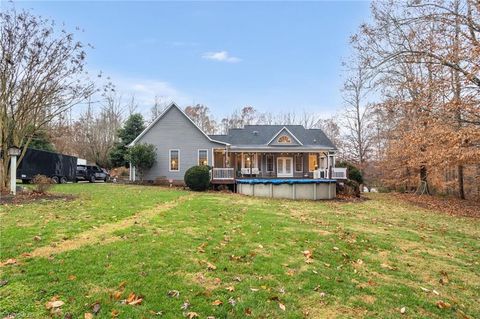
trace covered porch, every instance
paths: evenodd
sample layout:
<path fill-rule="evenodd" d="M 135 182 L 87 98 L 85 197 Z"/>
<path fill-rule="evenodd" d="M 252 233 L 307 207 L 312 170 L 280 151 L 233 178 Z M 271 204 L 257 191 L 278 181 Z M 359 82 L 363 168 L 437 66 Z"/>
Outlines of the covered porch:
<path fill-rule="evenodd" d="M 342 179 L 346 178 L 346 168 L 335 168 L 335 156 L 333 152 L 327 150 L 323 151 L 295 151 L 283 150 L 279 151 L 275 150 L 231 150 L 225 147 L 225 149 L 213 149 L 214 158 L 212 172 L 212 183 L 224 183 L 233 182 L 237 179 L 251 178 L 268 179 L 274 178 L 335 179 Z"/>

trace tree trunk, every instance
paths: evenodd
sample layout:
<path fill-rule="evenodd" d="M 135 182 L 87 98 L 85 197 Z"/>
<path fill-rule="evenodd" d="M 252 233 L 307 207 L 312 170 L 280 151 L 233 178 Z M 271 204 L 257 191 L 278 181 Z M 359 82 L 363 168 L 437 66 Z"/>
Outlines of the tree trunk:
<path fill-rule="evenodd" d="M 425 195 L 423 194 L 430 195 L 430 192 L 428 182 L 428 173 L 427 168 L 425 165 L 421 165 L 420 168 L 420 184 L 418 188 L 416 193 L 420 195 Z"/>
<path fill-rule="evenodd" d="M 463 165 L 458 165 L 458 182 L 459 196 L 461 199 L 465 199 L 464 182 L 464 169 Z"/>

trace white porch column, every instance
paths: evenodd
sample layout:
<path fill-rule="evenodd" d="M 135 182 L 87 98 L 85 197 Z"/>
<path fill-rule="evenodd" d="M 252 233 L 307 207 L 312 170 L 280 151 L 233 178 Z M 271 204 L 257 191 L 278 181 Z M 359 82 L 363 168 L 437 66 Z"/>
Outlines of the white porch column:
<path fill-rule="evenodd" d="M 330 157 L 327 153 L 326 160 L 326 174 L 325 174 L 327 179 L 331 178 L 330 177 Z"/>
<path fill-rule="evenodd" d="M 132 166 L 130 162 L 129 165 L 129 181 L 132 181 Z"/>
<path fill-rule="evenodd" d="M 136 168 L 137 167 L 133 166 L 132 171 L 133 181 L 136 181 Z"/>

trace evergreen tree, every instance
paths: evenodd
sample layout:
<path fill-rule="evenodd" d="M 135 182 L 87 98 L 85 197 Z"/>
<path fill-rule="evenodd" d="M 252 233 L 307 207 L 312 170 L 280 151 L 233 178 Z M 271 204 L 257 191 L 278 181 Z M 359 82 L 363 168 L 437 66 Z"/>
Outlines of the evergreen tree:
<path fill-rule="evenodd" d="M 122 128 L 118 132 L 118 136 L 120 139 L 120 141 L 116 143 L 112 149 L 109 154 L 109 159 L 113 167 L 127 166 L 126 154 L 128 153 L 127 145 L 131 143 L 145 128 L 144 120 L 142 114 L 136 113 L 131 115 L 127 120 Z"/>
<path fill-rule="evenodd" d="M 39 150 L 51 151 L 55 151 L 55 148 L 53 144 L 52 144 L 49 136 L 45 130 L 42 130 L 35 132 L 32 137 L 31 141 L 27 147 Z"/>

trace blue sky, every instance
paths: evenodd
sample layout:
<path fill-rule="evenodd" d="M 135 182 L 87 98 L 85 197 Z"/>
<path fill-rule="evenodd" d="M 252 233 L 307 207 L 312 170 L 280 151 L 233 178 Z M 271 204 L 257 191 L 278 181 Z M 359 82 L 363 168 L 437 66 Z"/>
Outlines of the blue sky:
<path fill-rule="evenodd" d="M 261 111 L 282 112 L 306 110 L 326 116 L 335 113 L 342 105 L 340 91 L 342 84 L 342 69 L 341 62 L 349 53 L 349 37 L 369 15 L 369 3 L 364 1 L 298 2 L 35 2 L 16 2 L 17 7 L 30 8 L 37 13 L 64 23 L 71 30 L 78 26 L 84 30 L 79 39 L 92 44 L 95 48 L 88 54 L 88 68 L 93 71 L 100 70 L 111 78 L 125 98 L 134 93 L 142 111 L 148 111 L 155 95 L 176 101 L 183 106 L 193 103 L 206 104 L 218 118 L 242 106 L 251 105 Z"/>

